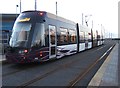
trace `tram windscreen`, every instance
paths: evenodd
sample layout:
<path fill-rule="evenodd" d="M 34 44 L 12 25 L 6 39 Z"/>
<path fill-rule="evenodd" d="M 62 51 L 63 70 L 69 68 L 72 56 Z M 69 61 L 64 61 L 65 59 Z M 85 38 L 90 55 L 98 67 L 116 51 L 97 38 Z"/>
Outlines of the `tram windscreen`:
<path fill-rule="evenodd" d="M 44 23 L 36 23 L 34 31 L 32 40 L 31 47 L 41 47 L 45 46 L 45 28 Z"/>
<path fill-rule="evenodd" d="M 10 46 L 13 47 L 26 47 L 27 45 L 28 38 L 31 27 L 31 23 L 17 22 L 14 24 L 13 31 L 10 41 Z"/>

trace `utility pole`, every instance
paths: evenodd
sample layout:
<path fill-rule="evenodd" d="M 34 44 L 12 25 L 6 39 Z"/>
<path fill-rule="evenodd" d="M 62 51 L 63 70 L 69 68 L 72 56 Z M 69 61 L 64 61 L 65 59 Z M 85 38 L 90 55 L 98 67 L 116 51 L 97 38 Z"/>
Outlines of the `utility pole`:
<path fill-rule="evenodd" d="M 103 27 L 101 23 L 101 35 L 103 41 Z"/>
<path fill-rule="evenodd" d="M 21 0 L 20 1 L 20 14 L 21 12 Z"/>
<path fill-rule="evenodd" d="M 85 20 L 86 26 L 88 26 L 88 22 L 89 20 L 92 15 L 91 14 L 89 15 L 85 15 Z M 86 19 L 87 17 L 88 19 Z M 88 18 L 88 17 L 89 17 L 89 18 Z"/>
<path fill-rule="evenodd" d="M 112 32 L 111 34 L 111 40 L 112 38 Z"/>
<path fill-rule="evenodd" d="M 37 1 L 35 0 L 35 10 L 37 10 Z"/>
<path fill-rule="evenodd" d="M 93 19 L 92 21 L 92 30 L 93 28 Z"/>
<path fill-rule="evenodd" d="M 82 26 L 83 24 L 84 19 L 83 16 L 83 12 L 82 14 Z"/>
<path fill-rule="evenodd" d="M 56 3 L 56 16 L 57 14 L 57 1 Z"/>
<path fill-rule="evenodd" d="M 20 5 L 16 5 L 16 18 L 17 16 L 17 9 L 19 6 Z"/>
<path fill-rule="evenodd" d="M 109 33 L 109 40 L 110 38 L 110 31 Z"/>

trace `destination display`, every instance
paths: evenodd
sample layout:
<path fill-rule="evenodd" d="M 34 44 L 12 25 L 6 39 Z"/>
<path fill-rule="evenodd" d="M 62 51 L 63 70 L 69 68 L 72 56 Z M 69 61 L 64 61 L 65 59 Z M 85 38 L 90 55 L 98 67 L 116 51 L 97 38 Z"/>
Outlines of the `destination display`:
<path fill-rule="evenodd" d="M 23 22 L 30 21 L 30 18 L 26 18 L 18 20 L 18 22 Z"/>

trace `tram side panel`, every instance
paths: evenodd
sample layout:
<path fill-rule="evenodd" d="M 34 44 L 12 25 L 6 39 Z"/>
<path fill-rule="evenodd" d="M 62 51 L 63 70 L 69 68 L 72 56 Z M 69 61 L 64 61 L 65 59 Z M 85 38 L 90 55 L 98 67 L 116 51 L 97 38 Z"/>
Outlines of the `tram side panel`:
<path fill-rule="evenodd" d="M 92 48 L 92 42 L 91 31 L 88 27 L 81 25 L 79 25 L 79 51 L 81 51 Z"/>
<path fill-rule="evenodd" d="M 92 43 L 92 47 L 94 47 L 98 46 L 98 43 L 96 30 L 92 30 L 92 40 L 93 38 Z"/>
<path fill-rule="evenodd" d="M 76 24 L 74 23 L 70 23 L 69 21 L 65 22 L 64 20 L 61 21 L 60 19 L 58 20 L 52 18 L 48 18 L 47 20 L 47 24 L 48 28 L 48 30 L 50 25 L 55 27 L 56 29 L 56 56 L 57 58 L 61 58 L 61 57 L 77 53 L 77 35 Z M 49 43 L 49 48 L 51 47 L 50 44 L 50 42 Z M 49 50 L 49 54 L 51 52 L 50 48 Z M 50 38 L 49 36 L 49 42 L 50 40 Z M 52 38 L 51 39 L 52 41 Z M 50 57 L 50 54 L 49 55 Z"/>
<path fill-rule="evenodd" d="M 103 44 L 103 35 L 102 30 L 96 30 L 96 37 L 97 35 L 98 44 L 97 45 L 99 46 Z"/>
<path fill-rule="evenodd" d="M 92 47 L 94 47 L 99 46 L 103 44 L 103 35 L 101 31 L 102 30 L 92 30 Z"/>

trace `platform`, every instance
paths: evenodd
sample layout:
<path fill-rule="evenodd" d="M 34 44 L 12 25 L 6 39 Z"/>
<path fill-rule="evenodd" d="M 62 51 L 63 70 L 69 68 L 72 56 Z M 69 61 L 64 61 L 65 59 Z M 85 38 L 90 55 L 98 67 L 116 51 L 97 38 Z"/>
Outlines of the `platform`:
<path fill-rule="evenodd" d="M 95 86 L 116 86 L 116 88 L 119 84 L 118 77 L 118 53 L 120 53 L 119 47 L 120 49 L 120 44 L 117 43 L 111 52 L 102 65 L 92 79 L 89 84 L 88 87 Z"/>

